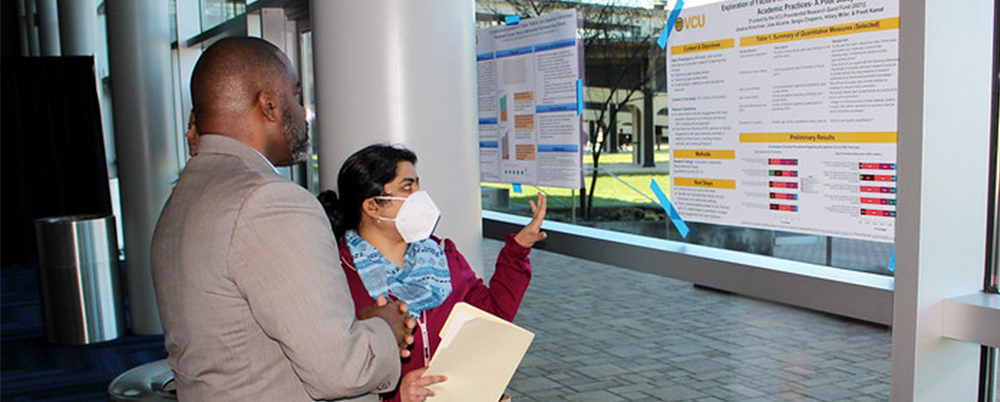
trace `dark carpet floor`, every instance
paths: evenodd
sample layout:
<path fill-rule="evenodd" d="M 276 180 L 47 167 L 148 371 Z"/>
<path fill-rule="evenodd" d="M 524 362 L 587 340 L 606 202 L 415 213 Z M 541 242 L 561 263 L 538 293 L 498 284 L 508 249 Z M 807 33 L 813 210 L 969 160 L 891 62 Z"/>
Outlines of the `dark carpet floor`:
<path fill-rule="evenodd" d="M 38 401 L 107 401 L 107 386 L 116 377 L 130 368 L 166 357 L 162 336 L 148 336 L 126 335 L 112 341 L 82 346 L 51 345 L 46 341 L 38 285 L 37 270 L 33 267 L 4 267 L 0 272 L 0 352 L 0 401 L 7 402 Z"/>

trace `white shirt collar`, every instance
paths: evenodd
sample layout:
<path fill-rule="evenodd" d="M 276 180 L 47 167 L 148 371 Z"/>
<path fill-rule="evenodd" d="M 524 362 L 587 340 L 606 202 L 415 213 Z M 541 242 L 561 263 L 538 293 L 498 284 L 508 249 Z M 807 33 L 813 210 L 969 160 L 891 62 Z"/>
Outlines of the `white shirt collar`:
<path fill-rule="evenodd" d="M 280 175 L 280 172 L 278 171 L 276 166 L 265 156 L 261 153 L 255 148 L 251 147 L 257 155 L 258 155 L 268 163 L 276 173 Z"/>

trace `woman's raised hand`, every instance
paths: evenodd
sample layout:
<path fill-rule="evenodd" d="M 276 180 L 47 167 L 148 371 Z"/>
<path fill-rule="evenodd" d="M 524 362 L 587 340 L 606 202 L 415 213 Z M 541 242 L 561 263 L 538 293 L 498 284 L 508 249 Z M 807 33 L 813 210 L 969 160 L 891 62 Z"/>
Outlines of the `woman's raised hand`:
<path fill-rule="evenodd" d="M 532 247 L 537 242 L 543 240 L 547 237 L 547 234 L 541 230 L 541 228 L 547 209 L 547 200 L 545 195 L 539 192 L 537 205 L 535 201 L 529 200 L 533 216 L 531 222 L 519 231 L 514 238 L 517 243 L 522 246 L 528 248 Z"/>

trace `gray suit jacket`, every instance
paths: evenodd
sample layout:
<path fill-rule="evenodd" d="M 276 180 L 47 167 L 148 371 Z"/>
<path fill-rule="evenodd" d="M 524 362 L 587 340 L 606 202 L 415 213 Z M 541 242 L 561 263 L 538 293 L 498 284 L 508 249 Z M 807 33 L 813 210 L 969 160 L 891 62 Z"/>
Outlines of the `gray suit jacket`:
<path fill-rule="evenodd" d="M 374 393 L 394 389 L 400 374 L 400 356 L 390 327 L 380 318 L 356 321 L 350 292 L 338 260 L 338 254 L 332 231 L 321 205 L 308 191 L 278 175 L 266 159 L 246 144 L 225 136 L 205 135 L 200 139 L 197 155 L 188 162 L 160 216 L 153 238 L 152 271 L 169 362 L 174 372 L 180 401 L 308 401 L 322 399 L 378 400 Z"/>

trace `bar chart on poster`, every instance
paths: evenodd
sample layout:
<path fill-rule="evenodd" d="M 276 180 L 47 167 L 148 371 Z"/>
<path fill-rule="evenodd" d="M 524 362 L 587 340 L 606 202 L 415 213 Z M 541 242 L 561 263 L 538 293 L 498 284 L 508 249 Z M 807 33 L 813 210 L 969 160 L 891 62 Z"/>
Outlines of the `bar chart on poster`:
<path fill-rule="evenodd" d="M 740 0 L 682 9 L 666 46 L 671 146 L 671 198 L 682 218 L 692 221 L 886 242 L 893 242 L 896 210 L 896 165 L 899 10 L 898 0 Z"/>
<path fill-rule="evenodd" d="M 485 28 L 477 31 L 477 61 L 481 181 L 526 184 L 579 189 L 582 184 L 582 136 L 580 90 L 582 50 L 577 37 L 581 21 L 576 11 L 572 9 L 521 20 L 518 24 Z"/>

